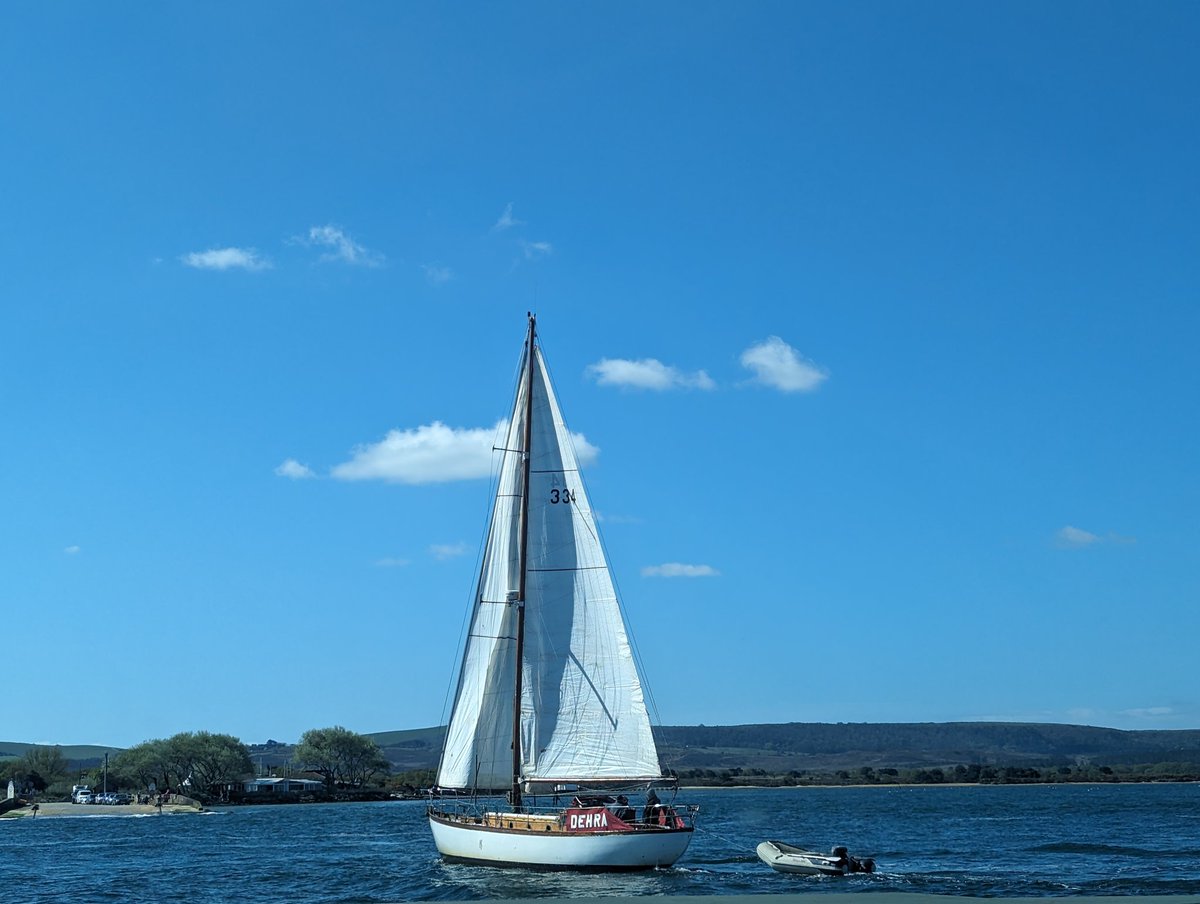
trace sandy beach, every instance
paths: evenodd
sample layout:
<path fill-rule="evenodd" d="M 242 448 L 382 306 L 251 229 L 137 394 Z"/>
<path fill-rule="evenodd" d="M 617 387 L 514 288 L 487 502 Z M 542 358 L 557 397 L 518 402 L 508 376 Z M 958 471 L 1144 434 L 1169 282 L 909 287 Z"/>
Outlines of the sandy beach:
<path fill-rule="evenodd" d="M 158 815 L 160 811 L 158 806 L 135 804 L 119 805 L 56 803 L 38 803 L 38 811 L 34 812 L 32 806 L 27 806 L 11 811 L 2 818 L 9 818 L 111 817 L 115 816 Z M 195 807 L 179 804 L 164 804 L 161 809 L 162 815 L 192 814 L 204 811 Z"/>

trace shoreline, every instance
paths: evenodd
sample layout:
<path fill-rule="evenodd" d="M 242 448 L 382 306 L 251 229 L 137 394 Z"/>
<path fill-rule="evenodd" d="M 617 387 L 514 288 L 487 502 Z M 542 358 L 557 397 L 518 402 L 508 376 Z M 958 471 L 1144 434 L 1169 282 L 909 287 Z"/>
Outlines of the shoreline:
<path fill-rule="evenodd" d="M 657 896 L 653 900 L 667 904 L 696 904 L 700 900 L 706 904 L 761 904 L 766 901 L 782 904 L 862 904 L 864 893 L 846 892 L 785 892 L 761 894 L 700 896 L 681 895 Z M 866 892 L 873 904 L 953 904 L 958 901 L 967 904 L 980 904 L 981 899 L 976 897 L 915 892 Z M 982 899 L 991 904 L 1048 904 L 1055 901 L 1073 904 L 1111 904 L 1115 901 L 1143 896 L 1131 894 L 1072 896 L 1059 898 L 1037 897 L 1001 897 Z M 629 898 L 610 897 L 503 899 L 505 904 L 580 904 L 581 900 L 619 904 L 628 904 Z M 1200 895 L 1179 894 L 1175 895 L 1156 895 L 1149 898 L 1154 904 L 1199 904 Z"/>
<path fill-rule="evenodd" d="M 760 790 L 846 789 L 957 788 L 1042 787 L 1094 787 L 1160 785 L 1199 785 L 1200 780 L 1190 779 L 1178 781 L 1164 781 L 1158 780 L 1132 781 L 1024 782 L 940 782 L 918 783 L 873 783 L 819 784 L 767 785 L 751 784 L 729 785 L 678 785 L 679 791 Z M 1195 900 L 1200 904 L 1200 899 Z"/>
<path fill-rule="evenodd" d="M 110 805 L 104 804 L 76 804 L 59 802 L 37 803 L 38 809 L 35 813 L 31 804 L 12 810 L 0 817 L 9 819 L 26 818 L 91 818 L 133 816 L 152 816 L 163 815 L 195 814 L 209 811 L 204 809 L 182 804 L 164 804 L 160 810 L 157 805 L 143 804 Z"/>
<path fill-rule="evenodd" d="M 746 784 L 740 785 L 679 785 L 679 791 L 740 790 L 793 790 L 816 789 L 886 789 L 936 787 L 991 787 L 991 785 L 982 785 L 978 783 L 947 783 L 911 784 L 889 783 L 859 784 L 823 784 L 763 785 Z M 1102 783 L 1080 783 L 1071 784 L 1104 784 Z"/>

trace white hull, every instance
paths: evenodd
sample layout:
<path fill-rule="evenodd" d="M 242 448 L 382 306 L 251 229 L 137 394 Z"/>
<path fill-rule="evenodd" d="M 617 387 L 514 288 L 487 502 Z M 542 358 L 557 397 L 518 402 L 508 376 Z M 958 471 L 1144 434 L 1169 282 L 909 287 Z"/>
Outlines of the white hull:
<path fill-rule="evenodd" d="M 684 852 L 692 837 L 691 829 L 645 830 L 576 835 L 557 832 L 533 832 L 457 823 L 431 815 L 429 821 L 438 851 L 447 859 L 493 865 L 521 866 L 529 868 L 591 870 L 637 870 L 671 866 Z"/>

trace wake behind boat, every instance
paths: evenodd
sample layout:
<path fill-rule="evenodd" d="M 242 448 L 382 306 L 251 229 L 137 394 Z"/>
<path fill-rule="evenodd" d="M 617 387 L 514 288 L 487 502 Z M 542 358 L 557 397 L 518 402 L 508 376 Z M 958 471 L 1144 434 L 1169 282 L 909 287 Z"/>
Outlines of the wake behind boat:
<path fill-rule="evenodd" d="M 519 383 L 505 440 L 497 489 L 453 708 L 428 817 L 438 851 L 448 860 L 549 869 L 634 870 L 670 866 L 684 853 L 692 837 L 694 810 L 663 806 L 652 789 L 675 784 L 663 774 L 651 730 L 642 683 L 573 448 L 537 342 L 535 318 L 530 315 Z M 626 793 L 647 792 L 641 812 L 630 806 Z"/>

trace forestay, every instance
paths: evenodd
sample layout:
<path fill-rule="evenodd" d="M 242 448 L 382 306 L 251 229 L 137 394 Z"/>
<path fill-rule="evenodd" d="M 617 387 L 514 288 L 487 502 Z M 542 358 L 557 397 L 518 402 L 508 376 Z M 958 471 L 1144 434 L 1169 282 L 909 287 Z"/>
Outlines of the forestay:
<path fill-rule="evenodd" d="M 662 777 L 641 685 L 611 578 L 571 442 L 537 346 L 533 347 L 533 380 L 521 380 L 509 425 L 484 558 L 453 711 L 437 780 L 440 787 L 498 789 L 512 784 L 512 731 L 517 600 L 520 586 L 520 523 L 527 382 L 533 387 L 521 720 L 522 782 L 531 790 L 561 783 L 608 783 L 649 781 Z M 531 351 L 527 347 L 522 369 L 524 374 Z"/>

